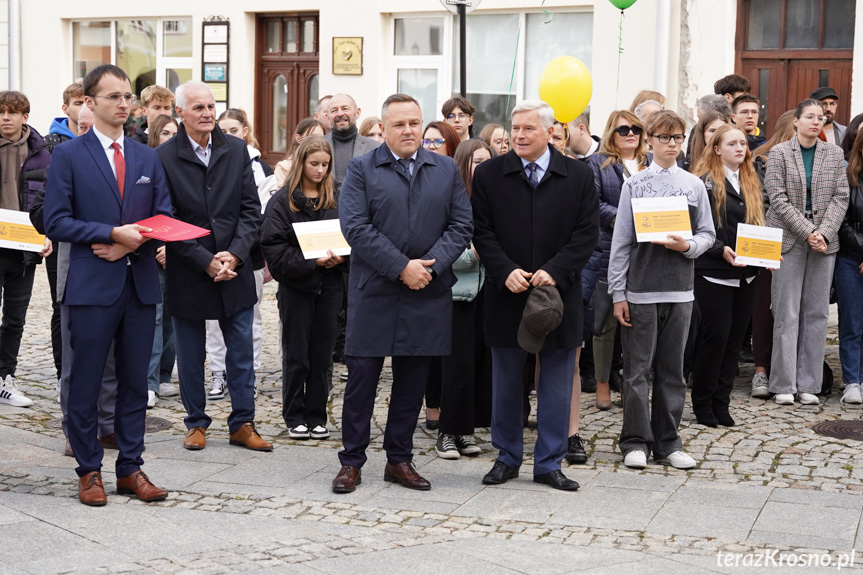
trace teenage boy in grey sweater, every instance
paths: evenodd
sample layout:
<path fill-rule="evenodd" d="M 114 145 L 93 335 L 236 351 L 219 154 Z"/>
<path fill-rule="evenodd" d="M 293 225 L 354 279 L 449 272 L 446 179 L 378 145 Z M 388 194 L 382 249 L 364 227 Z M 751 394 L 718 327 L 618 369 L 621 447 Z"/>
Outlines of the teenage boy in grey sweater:
<path fill-rule="evenodd" d="M 715 235 L 707 192 L 701 180 L 677 166 L 676 159 L 685 138 L 685 121 L 674 112 L 665 110 L 650 115 L 646 127 L 648 141 L 653 148 L 654 158 L 649 168 L 629 178 L 623 185 L 611 246 L 608 281 L 614 304 L 614 314 L 622 326 L 625 391 L 623 398 L 624 416 L 619 445 L 626 467 L 643 469 L 652 450 L 656 463 L 683 469 L 695 467 L 695 461 L 683 451 L 678 429 L 685 401 L 686 389 L 683 374 L 683 356 L 694 298 L 694 261 L 714 243 Z M 687 198 L 693 238 L 685 239 L 676 234 L 668 234 L 667 239 L 636 243 L 631 198 L 683 196 Z M 650 369 L 653 368 L 653 406 L 649 404 Z"/>

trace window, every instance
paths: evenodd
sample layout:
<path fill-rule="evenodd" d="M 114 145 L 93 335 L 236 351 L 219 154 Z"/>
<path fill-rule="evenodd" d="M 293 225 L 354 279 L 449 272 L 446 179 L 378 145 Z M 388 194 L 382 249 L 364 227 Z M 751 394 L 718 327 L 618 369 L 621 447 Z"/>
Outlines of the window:
<path fill-rule="evenodd" d="M 317 55 L 319 49 L 317 43 L 317 28 L 318 24 L 317 17 L 303 16 L 286 17 L 269 19 L 266 23 L 266 53 L 275 55 L 288 54 Z"/>
<path fill-rule="evenodd" d="M 420 103 L 424 124 L 440 118 L 440 108 L 447 93 L 442 83 L 447 65 L 444 55 L 445 35 L 448 31 L 447 25 L 448 17 L 413 17 L 411 18 L 395 18 L 394 23 L 394 43 L 393 48 L 395 76 L 394 81 L 396 91 L 412 95 Z"/>
<path fill-rule="evenodd" d="M 112 21 L 89 21 L 73 22 L 73 79 L 80 80 L 95 67 L 105 63 L 112 63 L 124 69 L 130 77 L 133 91 L 138 95 L 147 86 L 158 84 L 173 90 L 182 83 L 192 79 L 193 55 L 191 19 L 119 19 Z"/>
<path fill-rule="evenodd" d="M 467 16 L 467 97 L 477 108 L 474 124 L 474 133 L 478 133 L 488 123 L 506 124 L 517 100 L 528 98 L 538 98 L 538 83 L 544 64 L 564 53 L 581 59 L 590 69 L 592 61 L 592 40 L 593 14 L 589 12 L 555 12 L 551 18 L 544 13 L 512 14 L 471 14 Z M 458 39 L 459 19 L 454 17 L 453 47 L 454 61 L 452 93 L 459 93 L 459 52 Z M 483 55 L 479 59 L 472 55 Z"/>
<path fill-rule="evenodd" d="M 854 0 L 760 0 L 750 2 L 749 7 L 746 49 L 751 50 L 805 49 L 853 49 L 854 39 L 854 28 L 856 4 Z"/>

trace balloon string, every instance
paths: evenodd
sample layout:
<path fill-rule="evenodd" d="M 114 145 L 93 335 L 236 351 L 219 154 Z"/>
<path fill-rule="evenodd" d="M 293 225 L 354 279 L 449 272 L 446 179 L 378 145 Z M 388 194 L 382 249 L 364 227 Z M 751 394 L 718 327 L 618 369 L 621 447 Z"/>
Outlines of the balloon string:
<path fill-rule="evenodd" d="M 553 15 L 543 8 L 543 11 L 548 18 L 549 19 L 543 23 L 547 24 L 549 23 L 553 20 Z M 546 0 L 543 0 L 542 4 L 541 2 L 541 7 L 545 5 Z"/>
<path fill-rule="evenodd" d="M 504 124 L 505 126 L 507 122 L 506 118 L 509 114 L 509 107 L 510 97 L 512 93 L 517 64 L 517 60 L 518 48 L 520 40 L 521 22 L 520 20 L 518 29 L 516 42 L 515 47 L 515 51 L 512 70 L 510 83 L 509 88 L 507 95 L 504 113 L 505 115 Z"/>
<path fill-rule="evenodd" d="M 619 31 L 618 54 L 617 78 L 616 93 L 616 101 L 619 94 L 619 86 L 620 72 L 621 56 L 623 52 L 623 41 L 622 37 L 623 33 L 624 14 L 624 10 L 621 10 L 620 16 Z"/>

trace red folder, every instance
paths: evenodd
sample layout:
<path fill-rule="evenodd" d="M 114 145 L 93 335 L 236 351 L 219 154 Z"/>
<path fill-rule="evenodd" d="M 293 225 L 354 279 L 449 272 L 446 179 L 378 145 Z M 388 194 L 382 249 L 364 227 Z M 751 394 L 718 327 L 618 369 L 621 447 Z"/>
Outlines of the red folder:
<path fill-rule="evenodd" d="M 153 232 L 141 232 L 142 236 L 168 242 L 188 240 L 205 236 L 211 233 L 209 230 L 163 215 L 153 216 L 135 223 L 145 227 L 152 228 Z"/>

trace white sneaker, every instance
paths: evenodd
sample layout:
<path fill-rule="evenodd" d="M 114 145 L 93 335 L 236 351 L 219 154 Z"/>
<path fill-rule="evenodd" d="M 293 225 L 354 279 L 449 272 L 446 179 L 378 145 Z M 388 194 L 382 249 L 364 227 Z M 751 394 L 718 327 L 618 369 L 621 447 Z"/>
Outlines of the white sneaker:
<path fill-rule="evenodd" d="M 33 401 L 26 397 L 20 390 L 17 385 L 15 378 L 11 375 L 7 375 L 5 380 L 0 380 L 0 403 L 5 403 L 17 407 L 27 407 L 32 405 Z"/>
<path fill-rule="evenodd" d="M 326 427 L 319 425 L 310 430 L 309 434 L 311 439 L 329 439 L 330 433 Z"/>
<path fill-rule="evenodd" d="M 155 407 L 155 406 L 157 402 L 157 397 L 156 393 L 150 390 L 148 390 L 148 394 L 147 407 L 149 409 Z"/>
<path fill-rule="evenodd" d="M 289 429 L 289 437 L 293 439 L 305 440 L 310 438 L 310 432 L 307 426 L 303 424 L 298 425 Z"/>
<path fill-rule="evenodd" d="M 670 465 L 677 469 L 690 469 L 696 466 L 696 461 L 689 455 L 682 451 L 676 451 L 663 458 L 655 460 L 658 464 L 665 465 Z"/>
<path fill-rule="evenodd" d="M 779 405 L 794 405 L 794 394 L 776 394 L 774 398 L 775 403 Z"/>
<path fill-rule="evenodd" d="M 808 393 L 802 392 L 798 392 L 797 397 L 798 401 L 803 405 L 820 405 L 820 400 L 816 395 Z"/>
<path fill-rule="evenodd" d="M 210 381 L 210 388 L 207 396 L 209 400 L 220 400 L 225 398 L 225 391 L 227 386 L 224 377 L 224 372 L 213 372 Z"/>
<path fill-rule="evenodd" d="M 170 382 L 159 383 L 159 388 L 158 397 L 163 398 L 170 397 L 179 395 L 179 390 L 177 386 Z"/>
<path fill-rule="evenodd" d="M 844 404 L 863 404 L 863 393 L 861 393 L 861 384 L 847 384 L 840 402 Z"/>
<path fill-rule="evenodd" d="M 771 396 L 768 386 L 769 382 L 766 373 L 759 373 L 754 374 L 751 384 L 751 397 L 766 399 Z"/>
<path fill-rule="evenodd" d="M 629 452 L 624 456 L 624 466 L 635 469 L 642 469 L 646 467 L 647 461 L 646 454 L 642 451 L 636 449 Z"/>

